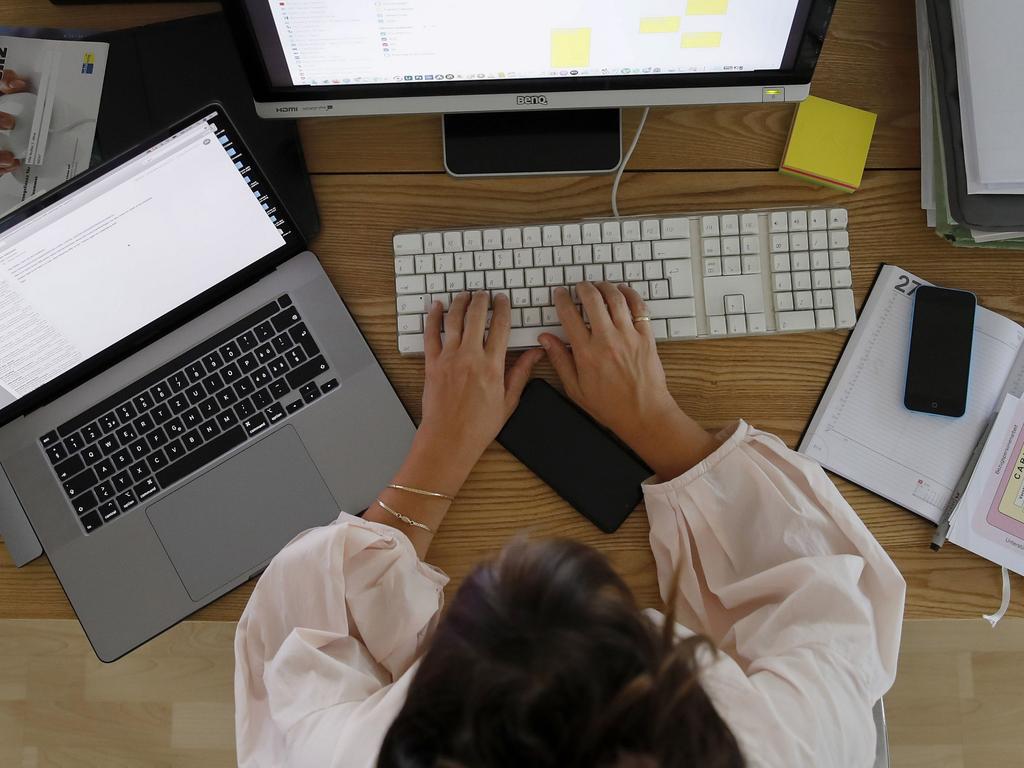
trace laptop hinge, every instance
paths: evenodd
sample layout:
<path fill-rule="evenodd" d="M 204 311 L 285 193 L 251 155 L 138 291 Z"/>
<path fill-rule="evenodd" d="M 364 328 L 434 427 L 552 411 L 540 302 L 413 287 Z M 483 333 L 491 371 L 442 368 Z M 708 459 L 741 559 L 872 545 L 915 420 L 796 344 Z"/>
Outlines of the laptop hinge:
<path fill-rule="evenodd" d="M 17 567 L 21 567 L 40 556 L 43 551 L 39 541 L 9 480 L 1 464 L 0 466 L 0 534 L 13 561 Z"/>

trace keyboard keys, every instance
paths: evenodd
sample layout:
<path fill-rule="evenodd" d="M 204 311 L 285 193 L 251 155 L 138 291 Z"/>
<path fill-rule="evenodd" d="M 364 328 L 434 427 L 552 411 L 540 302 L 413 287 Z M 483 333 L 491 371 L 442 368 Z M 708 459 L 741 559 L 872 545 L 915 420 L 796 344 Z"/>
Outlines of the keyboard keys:
<path fill-rule="evenodd" d="M 58 441 L 58 435 L 56 431 L 51 431 L 43 435 L 40 439 L 40 443 L 42 447 L 46 448 L 54 444 Z"/>
<path fill-rule="evenodd" d="M 137 412 L 131 403 L 125 403 L 115 409 L 115 411 L 122 423 L 128 423 L 137 416 Z"/>
<path fill-rule="evenodd" d="M 252 436 L 266 429 L 269 425 L 267 418 L 261 413 L 257 413 L 244 421 L 242 425 L 247 435 Z"/>
<path fill-rule="evenodd" d="M 258 342 L 253 332 L 246 332 L 239 337 L 238 342 L 238 346 L 243 353 L 255 348 L 258 344 Z"/>
<path fill-rule="evenodd" d="M 156 474 L 156 480 L 160 487 L 166 488 L 196 471 L 206 464 L 222 456 L 245 441 L 247 435 L 241 426 L 235 426 L 217 436 L 168 466 Z"/>
<path fill-rule="evenodd" d="M 199 383 L 195 383 L 185 390 L 185 394 L 188 400 L 191 405 L 196 405 L 207 396 L 203 386 Z"/>
<path fill-rule="evenodd" d="M 203 440 L 197 428 L 186 432 L 182 439 L 182 443 L 186 451 L 192 451 L 200 445 L 202 444 Z"/>
<path fill-rule="evenodd" d="M 169 461 L 174 462 L 185 454 L 184 447 L 179 440 L 171 440 L 166 446 L 165 453 Z M 221 414 L 222 417 L 225 414 Z"/>
<path fill-rule="evenodd" d="M 661 230 L 661 237 L 664 239 L 682 239 L 689 238 L 690 234 L 690 220 L 687 218 L 669 218 L 662 219 L 660 224 Z"/>
<path fill-rule="evenodd" d="M 149 447 L 144 439 L 140 439 L 130 444 L 129 451 L 134 459 L 139 459 L 147 455 L 150 451 Z"/>
<path fill-rule="evenodd" d="M 263 322 L 254 329 L 255 336 L 259 342 L 265 342 L 272 338 L 275 334 L 273 327 L 269 322 Z"/>
<path fill-rule="evenodd" d="M 124 513 L 137 505 L 138 501 L 134 493 L 130 490 L 120 493 L 116 498 L 117 504 Z"/>
<path fill-rule="evenodd" d="M 102 482 L 94 488 L 94 492 L 98 500 L 101 502 L 111 499 L 115 497 L 115 492 L 111 483 L 107 482 Z"/>
<path fill-rule="evenodd" d="M 551 288 L 562 285 L 573 291 L 581 280 L 627 283 L 649 302 L 694 301 L 690 316 L 652 317 L 655 338 L 692 338 L 689 323 L 676 323 L 674 334 L 671 321 L 695 320 L 695 334 L 730 335 L 776 332 L 776 312 L 830 311 L 838 316 L 836 291 L 851 289 L 848 241 L 843 215 L 823 209 L 787 209 L 761 213 L 753 211 L 645 219 L 612 219 L 496 229 L 500 242 L 483 233 L 483 242 L 466 240 L 472 230 L 463 231 L 462 250 L 411 255 L 413 270 L 404 276 L 423 279 L 422 292 L 418 279 L 408 289 L 417 292 L 399 296 L 398 345 L 404 354 L 423 352 L 423 319 L 432 300 L 439 300 L 446 309 L 453 293 L 468 288 L 489 290 L 493 300 L 500 292 L 509 298 L 512 305 L 513 346 L 534 346 L 540 329 L 560 330 L 551 302 Z M 317 376 L 299 382 L 295 371 L 320 355 L 300 341 L 309 334 L 298 320 L 287 332 L 298 345 L 284 359 L 291 368 L 284 377 L 290 388 L 302 389 Z M 726 315 L 726 296 L 741 296 L 745 310 Z M 706 306 L 707 318 L 696 318 L 693 312 Z M 720 323 L 712 317 L 734 318 Z M 695 269 L 704 277 L 694 281 Z M 288 394 L 270 392 L 275 399 Z M 694 265 L 692 253 L 702 256 Z M 308 360 L 300 360 L 299 348 Z"/>
<path fill-rule="evenodd" d="M 114 474 L 115 466 L 112 460 L 108 459 L 103 459 L 95 464 L 93 468 L 95 471 L 98 478 L 102 480 Z"/>
<path fill-rule="evenodd" d="M 238 396 L 233 388 L 225 388 L 216 395 L 216 400 L 221 408 L 225 408 L 231 405 L 238 400 Z"/>
<path fill-rule="evenodd" d="M 280 333 L 272 339 L 271 343 L 276 352 L 279 354 L 283 353 L 293 346 L 293 343 L 289 336 L 285 333 Z"/>
<path fill-rule="evenodd" d="M 284 407 L 278 403 L 273 403 L 266 409 L 265 414 L 268 421 L 272 424 L 284 418 L 286 414 Z"/>
<path fill-rule="evenodd" d="M 776 319 L 778 327 L 781 331 L 799 331 L 812 330 L 816 327 L 814 313 L 812 310 L 805 311 L 777 312 Z"/>
<path fill-rule="evenodd" d="M 99 502 L 92 491 L 85 491 L 71 499 L 72 506 L 77 514 L 81 515 L 96 507 Z"/>
<path fill-rule="evenodd" d="M 393 239 L 393 244 L 394 252 L 398 255 L 405 255 L 420 254 L 424 252 L 424 245 L 422 236 L 418 234 L 406 234 L 402 235 L 395 235 Z"/>
<path fill-rule="evenodd" d="M 82 516 L 81 521 L 85 529 L 86 533 L 91 533 L 102 525 L 100 515 L 94 511 Z"/>
<path fill-rule="evenodd" d="M 199 429 L 200 433 L 205 441 L 215 437 L 221 430 L 215 420 L 209 420 L 201 425 Z M 152 456 L 151 458 L 151 466 L 152 464 Z"/>
<path fill-rule="evenodd" d="M 80 472 L 85 468 L 84 462 L 80 456 L 75 455 L 55 465 L 54 470 L 58 478 L 62 482 L 68 480 Z"/>
<path fill-rule="evenodd" d="M 286 409 L 288 414 L 293 414 L 304 406 L 304 402 L 300 399 L 291 402 L 287 404 Z"/>
<path fill-rule="evenodd" d="M 99 439 L 102 433 L 102 431 L 96 423 L 90 423 L 82 428 L 81 433 L 83 440 L 87 443 L 92 443 Z"/>
<path fill-rule="evenodd" d="M 137 432 L 137 434 L 144 434 L 152 429 L 154 425 L 154 422 L 152 418 L 149 414 L 143 414 L 133 422 L 133 426 Z"/>
<path fill-rule="evenodd" d="M 121 469 L 126 467 L 131 463 L 132 459 L 129 449 L 120 449 L 112 455 L 110 460 L 116 469 Z"/>
<path fill-rule="evenodd" d="M 55 443 L 46 448 L 45 452 L 50 460 L 51 464 L 55 464 L 68 457 L 68 452 L 61 443 Z"/>
<path fill-rule="evenodd" d="M 121 492 L 130 488 L 133 482 L 129 472 L 123 471 L 113 477 L 112 481 L 115 492 Z"/>
<path fill-rule="evenodd" d="M 274 401 L 267 388 L 263 389 L 260 389 L 251 395 L 251 400 L 254 406 L 258 409 L 264 408 Z"/>
<path fill-rule="evenodd" d="M 121 427 L 115 431 L 115 434 L 122 444 L 128 443 L 137 437 L 137 433 L 134 427 L 130 424 Z"/>
<path fill-rule="evenodd" d="M 338 388 L 339 387 L 339 383 L 337 379 L 331 379 L 324 383 L 321 388 L 322 392 L 326 394 L 326 393 Z"/>
<path fill-rule="evenodd" d="M 117 439 L 112 433 L 103 437 L 97 444 L 104 455 L 108 455 L 118 448 L 120 445 Z"/>
<path fill-rule="evenodd" d="M 148 478 L 136 486 L 134 490 L 135 495 L 140 502 L 159 492 L 159 487 L 155 478 Z"/>
<path fill-rule="evenodd" d="M 101 417 L 97 422 L 104 433 L 110 432 L 117 427 L 119 423 L 116 417 L 112 412 Z"/>
<path fill-rule="evenodd" d="M 320 390 L 314 382 L 310 382 L 298 390 L 305 403 L 309 403 L 317 399 L 321 396 Z"/>
<path fill-rule="evenodd" d="M 155 402 L 161 402 L 171 395 L 171 390 L 168 384 L 161 382 L 150 389 L 150 394 Z"/>
<path fill-rule="evenodd" d="M 82 438 L 78 433 L 72 433 L 63 441 L 63 445 L 68 455 L 78 452 L 82 448 L 85 443 Z"/>
<path fill-rule="evenodd" d="M 92 464 L 99 460 L 102 456 L 102 452 L 97 444 L 92 444 L 94 445 L 87 446 L 80 454 L 86 464 Z"/>
<path fill-rule="evenodd" d="M 215 373 L 203 380 L 202 385 L 205 392 L 209 395 L 213 395 L 225 386 L 223 379 L 219 374 Z"/>
<path fill-rule="evenodd" d="M 193 384 L 199 381 L 206 376 L 207 372 L 200 361 L 196 361 L 196 362 L 186 367 L 184 372 L 188 380 L 189 384 Z"/>
<path fill-rule="evenodd" d="M 199 424 L 203 419 L 198 407 L 197 405 L 183 413 L 181 419 L 186 430 Z"/>
<path fill-rule="evenodd" d="M 117 516 L 119 513 L 118 507 L 114 501 L 106 501 L 97 508 L 97 512 L 105 522 L 110 520 Z"/>
<path fill-rule="evenodd" d="M 189 400 L 182 394 L 176 394 L 168 400 L 168 405 L 172 413 L 176 415 L 181 413 L 189 407 Z"/>
<path fill-rule="evenodd" d="M 149 473 L 149 469 L 145 461 L 138 461 L 129 467 L 129 472 L 133 479 L 137 482 L 141 481 L 147 477 Z"/>

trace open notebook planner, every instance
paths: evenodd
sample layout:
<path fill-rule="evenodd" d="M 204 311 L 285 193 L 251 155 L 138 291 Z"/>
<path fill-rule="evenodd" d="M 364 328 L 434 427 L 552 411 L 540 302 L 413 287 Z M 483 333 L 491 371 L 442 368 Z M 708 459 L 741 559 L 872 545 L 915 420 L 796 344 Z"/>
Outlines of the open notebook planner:
<path fill-rule="evenodd" d="M 955 418 L 909 411 L 903 402 L 914 302 L 913 291 L 929 283 L 898 267 L 887 265 L 881 269 L 857 324 L 798 450 L 819 462 L 827 469 L 935 523 L 940 518 L 974 450 L 1003 399 L 1004 388 L 1024 338 L 1024 327 L 981 306 L 977 310 L 967 411 L 963 417 Z"/>

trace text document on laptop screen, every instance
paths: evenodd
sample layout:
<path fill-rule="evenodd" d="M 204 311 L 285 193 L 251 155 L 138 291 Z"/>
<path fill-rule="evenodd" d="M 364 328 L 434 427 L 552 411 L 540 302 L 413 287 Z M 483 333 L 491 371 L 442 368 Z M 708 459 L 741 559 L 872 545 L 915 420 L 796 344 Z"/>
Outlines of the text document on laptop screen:
<path fill-rule="evenodd" d="M 0 234 L 0 409 L 123 339 L 283 246 L 285 239 L 238 168 L 234 150 L 212 122 L 204 120 L 190 126 L 8 230 Z"/>
<path fill-rule="evenodd" d="M 353 85 L 373 83 L 486 80 L 768 70 L 781 69 L 793 28 L 800 0 L 597 0 L 492 2 L 469 0 L 247 0 L 267 3 L 288 72 L 270 72 L 274 85 Z"/>

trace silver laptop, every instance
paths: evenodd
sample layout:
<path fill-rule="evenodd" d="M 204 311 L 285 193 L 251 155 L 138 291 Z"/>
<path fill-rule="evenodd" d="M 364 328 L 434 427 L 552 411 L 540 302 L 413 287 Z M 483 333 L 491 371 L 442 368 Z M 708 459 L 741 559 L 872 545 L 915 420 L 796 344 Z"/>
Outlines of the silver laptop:
<path fill-rule="evenodd" d="M 410 444 L 415 428 L 341 300 L 219 105 L 211 105 L 168 132 L 0 220 L 0 531 L 19 564 L 44 549 L 100 660 L 114 660 L 262 571 L 270 559 L 300 531 L 332 521 L 341 511 L 363 511 L 397 469 Z"/>

